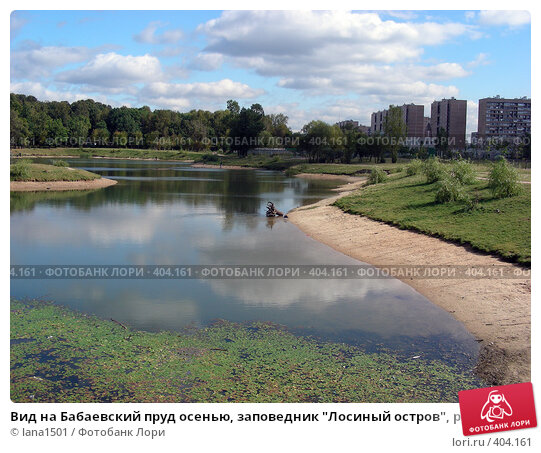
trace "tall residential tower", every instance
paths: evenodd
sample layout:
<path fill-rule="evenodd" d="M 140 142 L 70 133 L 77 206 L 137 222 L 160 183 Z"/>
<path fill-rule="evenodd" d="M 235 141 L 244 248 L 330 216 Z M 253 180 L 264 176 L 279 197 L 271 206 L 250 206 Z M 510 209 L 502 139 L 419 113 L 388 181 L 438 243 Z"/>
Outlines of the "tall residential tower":
<path fill-rule="evenodd" d="M 415 145 L 415 140 L 421 140 L 421 143 L 425 135 L 424 131 L 425 127 L 424 118 L 424 105 L 409 104 L 405 104 L 399 107 L 402 112 L 402 116 L 406 125 L 407 134 L 406 135 L 410 145 Z M 370 130 L 371 134 L 384 134 L 385 120 L 389 109 L 384 110 L 372 113 L 371 118 L 371 125 Z"/>
<path fill-rule="evenodd" d="M 511 99 L 505 99 L 498 96 L 491 98 L 479 99 L 478 118 L 478 131 L 477 138 L 483 142 L 493 140 L 503 140 L 511 143 L 531 133 L 531 99 L 526 97 Z"/>
<path fill-rule="evenodd" d="M 434 101 L 431 106 L 431 129 L 432 137 L 437 137 L 439 129 L 443 129 L 449 141 L 449 147 L 453 149 L 461 149 L 465 148 L 466 121 L 467 100 L 458 100 L 454 98 L 448 99 L 443 99 L 440 101 Z"/>

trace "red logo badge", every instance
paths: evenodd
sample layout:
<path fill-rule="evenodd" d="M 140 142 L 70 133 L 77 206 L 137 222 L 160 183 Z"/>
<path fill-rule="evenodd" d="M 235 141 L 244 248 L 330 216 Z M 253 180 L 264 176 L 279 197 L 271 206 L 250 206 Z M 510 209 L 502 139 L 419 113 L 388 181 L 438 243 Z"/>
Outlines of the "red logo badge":
<path fill-rule="evenodd" d="M 532 385 L 531 383 L 524 383 L 510 385 L 462 391 L 458 393 L 463 431 L 464 436 L 494 432 L 536 427 L 537 425 Z"/>

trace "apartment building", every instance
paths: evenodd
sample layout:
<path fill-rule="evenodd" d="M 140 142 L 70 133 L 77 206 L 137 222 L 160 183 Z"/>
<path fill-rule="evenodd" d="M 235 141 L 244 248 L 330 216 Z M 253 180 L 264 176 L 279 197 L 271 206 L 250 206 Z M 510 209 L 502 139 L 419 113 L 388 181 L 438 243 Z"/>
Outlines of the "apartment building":
<path fill-rule="evenodd" d="M 430 126 L 432 137 L 437 137 L 440 129 L 444 129 L 449 141 L 449 147 L 452 149 L 461 149 L 465 147 L 467 100 L 458 100 L 453 97 L 439 101 L 434 101 L 431 105 L 431 115 Z"/>
<path fill-rule="evenodd" d="M 371 124 L 370 131 L 371 129 L 371 134 L 383 134 L 384 132 L 384 126 L 385 118 L 387 114 L 388 110 L 382 110 L 377 112 L 373 112 L 371 115 Z"/>
<path fill-rule="evenodd" d="M 405 104 L 400 107 L 404 121 L 406 125 L 407 137 L 409 139 L 410 145 L 415 145 L 414 140 L 421 139 L 425 136 L 424 105 L 409 104 Z M 371 118 L 371 125 L 370 130 L 372 134 L 384 134 L 385 120 L 389 109 L 384 110 L 372 113 Z"/>
<path fill-rule="evenodd" d="M 342 129 L 349 128 L 353 129 L 357 129 L 359 125 L 359 122 L 351 119 L 350 120 L 346 120 L 335 123 Z"/>
<path fill-rule="evenodd" d="M 350 120 L 346 120 L 335 123 L 342 129 L 353 129 L 366 134 L 370 134 L 371 130 L 370 126 L 366 126 L 361 124 L 360 125 L 358 121 Z"/>
<path fill-rule="evenodd" d="M 477 138 L 484 142 L 494 140 L 506 141 L 511 143 L 531 133 L 531 99 L 526 97 L 510 99 L 505 99 L 497 96 L 490 98 L 484 98 L 479 100 L 478 114 L 478 127 Z"/>
<path fill-rule="evenodd" d="M 424 137 L 432 137 L 431 125 L 431 121 L 430 117 L 424 117 L 423 121 L 423 125 Z"/>

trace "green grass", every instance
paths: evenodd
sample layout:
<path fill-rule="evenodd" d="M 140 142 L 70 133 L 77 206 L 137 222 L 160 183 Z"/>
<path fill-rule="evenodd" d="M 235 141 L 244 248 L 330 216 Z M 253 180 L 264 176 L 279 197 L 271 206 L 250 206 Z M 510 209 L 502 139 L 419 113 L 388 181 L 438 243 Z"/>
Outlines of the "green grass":
<path fill-rule="evenodd" d="M 492 166 L 493 162 L 473 162 L 473 164 L 479 177 L 488 179 Z M 529 182 L 531 181 L 531 168 L 524 168 L 515 165 L 516 170 L 519 174 L 520 181 Z"/>
<path fill-rule="evenodd" d="M 238 158 L 236 154 L 215 155 L 209 160 L 209 153 L 206 153 L 207 158 L 203 158 L 204 154 L 194 159 L 197 162 L 205 163 L 211 165 L 215 165 L 219 166 L 220 162 L 223 165 L 266 169 L 268 170 L 283 171 L 304 161 L 303 159 L 298 158 L 291 156 L 274 156 L 250 155 L 243 158 Z"/>
<path fill-rule="evenodd" d="M 494 198 L 488 187 L 488 181 L 479 181 L 472 185 L 464 186 L 464 192 L 474 201 L 469 204 L 461 201 L 439 204 L 435 202 L 435 196 L 437 183 L 427 184 L 426 178 L 420 175 L 407 177 L 396 175 L 388 183 L 368 187 L 336 201 L 335 205 L 349 213 L 362 215 L 406 229 L 410 229 L 463 244 L 468 244 L 478 250 L 495 254 L 511 261 L 527 265 L 531 264 L 531 187 L 525 183 L 523 193 L 517 196 L 501 199 Z"/>
<path fill-rule="evenodd" d="M 62 167 L 51 165 L 23 162 L 17 162 L 11 165 L 10 180 L 13 181 L 33 181 L 40 182 L 63 181 L 73 181 L 92 180 L 101 178 L 100 175 L 80 169 L 74 169 L 67 167 Z M 26 168 L 26 172 L 22 173 L 19 171 L 21 167 Z"/>
<path fill-rule="evenodd" d="M 364 164 L 322 164 L 305 163 L 293 166 L 286 172 L 290 175 L 293 175 L 301 173 L 320 174 L 343 175 L 353 176 L 369 174 L 373 169 L 378 168 L 388 173 L 397 173 L 404 165 L 404 163 L 394 163 L 372 164 L 368 163 Z"/>
<path fill-rule="evenodd" d="M 279 326 L 266 323 L 237 324 L 223 321 L 205 329 L 192 329 L 181 334 L 170 332 L 149 333 L 124 328 L 116 323 L 81 314 L 44 302 L 22 302 L 11 300 L 11 399 L 16 402 L 442 402 L 457 401 L 457 391 L 482 386 L 478 380 L 439 362 L 420 359 L 401 361 L 388 354 L 368 354 L 357 348 L 337 343 L 320 343 L 308 338 L 295 336 Z"/>
<path fill-rule="evenodd" d="M 149 149 L 109 148 L 26 148 L 11 150 L 12 157 L 26 157 L 35 157 L 39 156 L 56 157 L 64 156 L 77 158 L 81 157 L 85 158 L 94 157 L 132 159 L 182 160 L 183 161 L 196 159 L 204 153 L 173 150 L 153 150 Z"/>
<path fill-rule="evenodd" d="M 228 154 L 223 156 L 217 156 L 217 160 L 209 163 L 219 165 L 220 161 L 225 165 L 233 165 L 245 167 L 265 168 L 270 170 L 285 171 L 291 176 L 300 173 L 317 173 L 339 175 L 362 175 L 370 173 L 375 166 L 389 173 L 399 172 L 411 160 L 402 158 L 396 163 L 387 163 L 317 164 L 307 163 L 305 159 L 286 157 L 249 156 L 245 158 L 239 159 L 236 154 Z M 11 149 L 11 156 L 32 157 L 42 156 L 53 157 L 78 157 L 89 158 L 93 157 L 133 159 L 148 159 L 204 162 L 204 155 L 210 155 L 208 151 L 199 152 L 183 150 L 161 150 L 117 148 L 25 148 L 23 149 Z M 487 178 L 491 167 L 491 162 L 482 161 L 473 163 L 478 176 Z M 531 169 L 517 168 L 521 181 L 531 181 Z"/>
<path fill-rule="evenodd" d="M 104 158 L 135 159 L 149 159 L 179 161 L 191 161 L 219 165 L 220 161 L 224 165 L 231 165 L 245 167 L 265 168 L 265 169 L 282 171 L 293 165 L 295 165 L 305 161 L 303 159 L 293 158 L 288 156 L 278 157 L 251 155 L 244 158 L 238 158 L 235 153 L 223 155 L 214 155 L 207 151 L 199 152 L 180 150 L 168 150 L 134 149 L 122 148 L 118 149 L 108 148 L 30 148 L 26 149 L 21 149 L 11 150 L 12 157 L 18 157 L 29 158 L 41 156 L 53 157 L 66 156 L 77 158 L 91 158 L 95 157 Z M 212 156 L 211 161 L 208 160 Z"/>
<path fill-rule="evenodd" d="M 39 156 L 62 157 L 66 156 L 71 157 L 78 157 L 80 152 L 79 148 L 23 148 L 21 149 L 11 149 L 10 152 L 11 157 L 27 157 L 29 158 Z"/>

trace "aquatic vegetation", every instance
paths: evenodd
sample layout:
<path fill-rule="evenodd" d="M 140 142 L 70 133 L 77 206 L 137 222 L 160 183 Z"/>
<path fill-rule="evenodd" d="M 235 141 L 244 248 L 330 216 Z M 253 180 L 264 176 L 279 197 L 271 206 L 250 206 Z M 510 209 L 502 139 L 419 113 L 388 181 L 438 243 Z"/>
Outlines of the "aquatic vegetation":
<path fill-rule="evenodd" d="M 311 338 L 295 336 L 279 325 L 261 322 L 242 324 L 220 321 L 207 328 L 187 330 L 181 334 L 170 332 L 151 333 L 133 330 L 121 324 L 74 312 L 50 303 L 31 301 L 11 301 L 11 399 L 16 402 L 439 402 L 456 401 L 458 390 L 478 387 L 482 384 L 471 375 L 460 372 L 439 362 L 419 359 L 400 360 L 388 354 L 368 354 L 355 347 L 337 343 L 320 343 Z"/>

